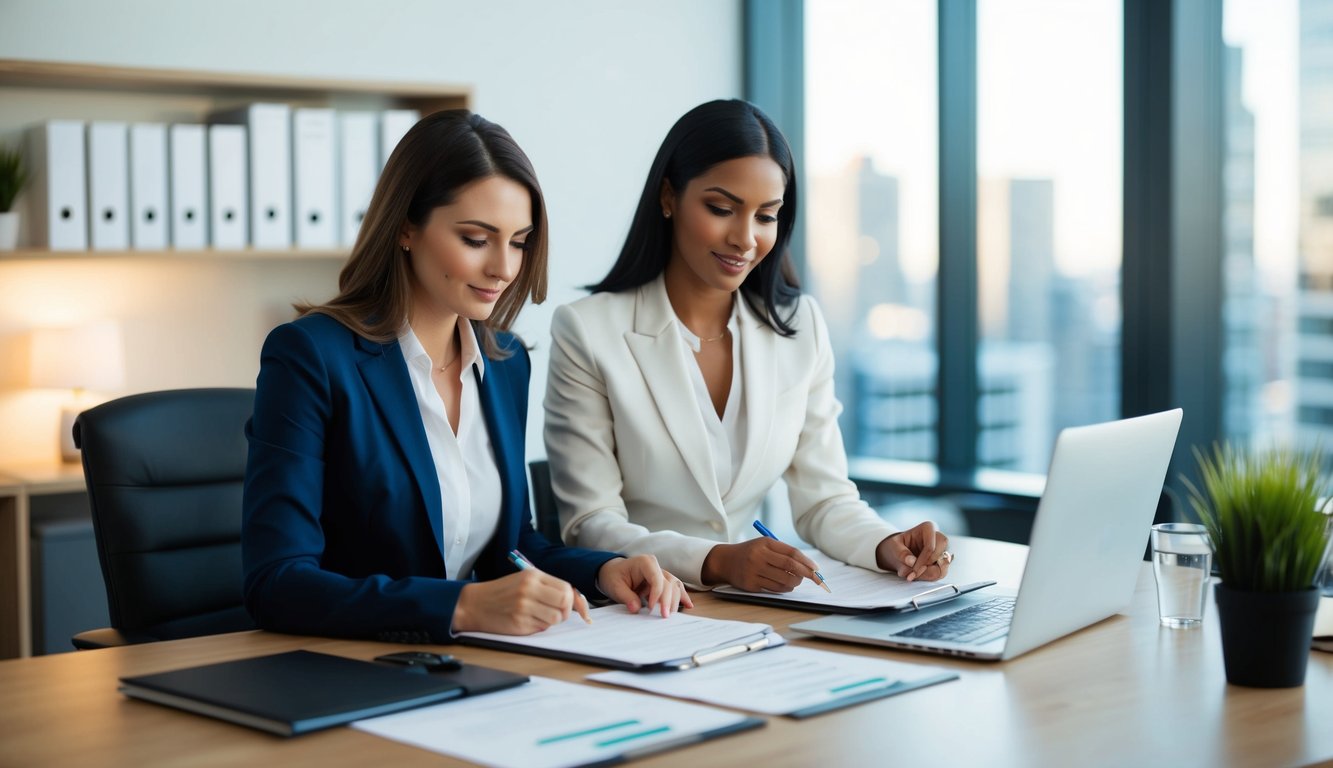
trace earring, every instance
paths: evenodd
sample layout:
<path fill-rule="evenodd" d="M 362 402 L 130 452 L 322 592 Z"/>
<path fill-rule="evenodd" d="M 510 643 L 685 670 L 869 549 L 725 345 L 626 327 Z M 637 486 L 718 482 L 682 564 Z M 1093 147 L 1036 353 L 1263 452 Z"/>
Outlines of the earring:
<path fill-rule="evenodd" d="M 402 250 L 405 254 L 409 254 L 410 250 L 409 246 L 403 245 Z"/>
<path fill-rule="evenodd" d="M 667 209 L 663 209 L 663 214 L 664 218 L 670 219 L 672 214 L 671 215 L 671 211 Z"/>

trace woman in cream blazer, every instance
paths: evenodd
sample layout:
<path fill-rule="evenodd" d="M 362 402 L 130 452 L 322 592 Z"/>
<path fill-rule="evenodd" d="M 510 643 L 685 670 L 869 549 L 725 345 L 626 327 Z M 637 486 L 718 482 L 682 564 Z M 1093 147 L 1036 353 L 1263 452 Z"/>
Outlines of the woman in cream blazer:
<path fill-rule="evenodd" d="M 555 311 L 544 435 L 566 543 L 657 557 L 662 566 L 696 588 L 727 582 L 748 590 L 790 591 L 818 567 L 792 546 L 757 536 L 752 526 L 764 497 L 779 478 L 786 480 L 797 533 L 836 559 L 913 578 L 938 579 L 948 570 L 947 539 L 929 522 L 899 533 L 864 504 L 848 477 L 833 381 L 834 361 L 823 317 L 813 299 L 800 294 L 785 253 L 798 196 L 790 152 L 780 132 L 759 109 L 742 101 L 715 101 L 698 107 L 678 120 L 658 152 L 619 260 L 591 296 Z"/>

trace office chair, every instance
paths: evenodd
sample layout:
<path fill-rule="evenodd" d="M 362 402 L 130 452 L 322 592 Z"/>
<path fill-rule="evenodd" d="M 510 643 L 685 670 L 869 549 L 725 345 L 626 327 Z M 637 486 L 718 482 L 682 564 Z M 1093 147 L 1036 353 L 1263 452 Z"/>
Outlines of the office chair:
<path fill-rule="evenodd" d="M 240 541 L 243 484 L 248 452 L 243 428 L 253 409 L 254 389 L 189 389 L 147 393 L 117 399 L 81 413 L 74 426 L 74 442 L 80 447 L 112 627 L 80 633 L 71 639 L 77 649 L 97 648 L 244 630 L 256 627 L 242 605 L 242 567 Z"/>
<path fill-rule="evenodd" d="M 560 526 L 556 501 L 551 484 L 549 463 L 546 459 L 530 462 L 529 469 L 535 517 L 535 523 L 537 530 L 553 542 L 561 543 Z"/>

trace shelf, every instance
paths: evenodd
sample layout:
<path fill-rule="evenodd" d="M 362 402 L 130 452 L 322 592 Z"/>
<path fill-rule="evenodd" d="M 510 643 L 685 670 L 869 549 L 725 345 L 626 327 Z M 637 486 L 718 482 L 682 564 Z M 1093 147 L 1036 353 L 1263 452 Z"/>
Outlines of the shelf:
<path fill-rule="evenodd" d="M 271 100 L 306 102 L 349 97 L 382 96 L 427 114 L 441 109 L 466 107 L 471 100 L 471 89 L 466 85 L 426 83 L 321 79 L 248 73 L 228 73 L 191 70 L 138 68 L 96 64 L 0 59 L 0 87 L 17 87 L 43 89 L 77 89 L 155 94 L 225 97 L 246 94 L 259 94 Z"/>
<path fill-rule="evenodd" d="M 40 249 L 23 249 L 0 253 L 0 262 L 13 261 L 24 261 L 28 262 L 85 259 L 99 260 L 152 259 L 209 260 L 287 260 L 344 261 L 349 257 L 349 251 L 345 249 L 259 249 L 247 248 L 234 250 L 209 249 L 197 250 L 117 250 L 95 251 L 55 251 Z"/>

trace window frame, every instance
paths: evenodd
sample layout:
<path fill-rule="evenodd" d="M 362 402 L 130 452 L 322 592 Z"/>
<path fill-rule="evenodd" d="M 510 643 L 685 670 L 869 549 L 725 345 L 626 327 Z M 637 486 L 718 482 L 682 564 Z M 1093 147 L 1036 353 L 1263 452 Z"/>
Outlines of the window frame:
<path fill-rule="evenodd" d="M 1222 5 L 1178 0 L 1123 0 L 1123 246 L 1121 271 L 1121 414 L 1123 418 L 1183 406 L 1185 413 L 1165 492 L 1166 497 L 1180 497 L 1183 476 L 1194 476 L 1191 446 L 1208 446 L 1222 437 L 1224 196 L 1221 181 L 1224 146 Z M 1015 487 L 1037 487 L 1020 474 L 977 469 L 976 460 L 978 370 L 977 239 L 977 0 L 938 0 L 939 178 L 939 267 L 937 275 L 938 463 L 921 466 L 851 457 L 854 481 L 865 491 L 915 492 L 928 497 L 961 490 L 1030 501 L 1034 512 L 1037 495 L 1014 491 Z M 804 0 L 743 0 L 744 96 L 769 112 L 786 133 L 800 162 L 804 153 Z M 798 219 L 792 253 L 799 270 L 806 266 L 802 221 Z M 1158 521 L 1184 515 L 1178 504 L 1159 506 Z"/>

